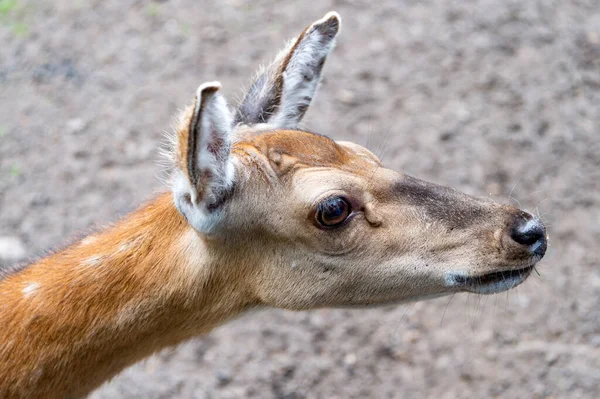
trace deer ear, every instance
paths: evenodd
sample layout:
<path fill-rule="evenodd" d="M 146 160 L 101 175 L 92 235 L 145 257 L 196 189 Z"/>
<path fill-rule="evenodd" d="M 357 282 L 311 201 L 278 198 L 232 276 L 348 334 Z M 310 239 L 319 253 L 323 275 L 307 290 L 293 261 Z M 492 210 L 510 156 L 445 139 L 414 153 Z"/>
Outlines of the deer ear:
<path fill-rule="evenodd" d="M 236 113 L 236 124 L 251 125 L 265 123 L 274 128 L 285 128 L 292 129 L 297 127 L 309 106 L 314 96 L 321 79 L 321 72 L 329 52 L 333 49 L 341 24 L 341 18 L 336 12 L 330 12 L 322 18 L 306 28 L 299 37 L 288 45 L 267 68 L 261 71 L 242 101 Z"/>
<path fill-rule="evenodd" d="M 198 88 L 194 104 L 185 111 L 178 130 L 176 157 L 176 166 L 173 178 L 173 191 L 175 203 L 180 212 L 185 216 L 189 223 L 199 231 L 206 233 L 214 231 L 218 222 L 221 209 L 232 191 L 235 172 L 231 155 L 232 130 L 233 120 L 225 100 L 218 92 L 221 86 L 217 81 L 203 84 Z"/>

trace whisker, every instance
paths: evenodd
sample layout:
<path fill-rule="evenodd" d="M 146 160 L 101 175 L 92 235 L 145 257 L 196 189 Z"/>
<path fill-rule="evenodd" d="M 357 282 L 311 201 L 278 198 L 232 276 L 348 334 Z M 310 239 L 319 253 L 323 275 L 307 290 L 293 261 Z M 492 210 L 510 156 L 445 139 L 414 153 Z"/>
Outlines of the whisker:
<path fill-rule="evenodd" d="M 513 185 L 508 195 L 508 198 L 516 202 L 519 206 L 519 208 L 523 208 L 522 207 L 519 201 L 515 198 L 512 195 L 515 189 L 519 183 L 520 183 L 521 179 L 517 179 L 517 180 Z"/>
<path fill-rule="evenodd" d="M 525 196 L 525 198 L 529 198 L 533 196 L 533 195 L 541 192 L 545 190 L 536 190 L 532 192 Z"/>
<path fill-rule="evenodd" d="M 483 305 L 479 314 L 479 318 L 480 320 L 483 316 L 487 303 L 489 296 L 485 296 L 485 298 L 483 302 Z"/>
<path fill-rule="evenodd" d="M 538 203 L 535 207 L 535 209 L 534 207 L 536 213 L 538 217 L 538 218 L 542 219 L 541 218 L 539 211 L 539 206 L 543 204 L 543 203 L 549 199 L 550 198 L 547 198 L 543 200 Z"/>
<path fill-rule="evenodd" d="M 509 196 L 509 198 L 517 203 L 519 207 L 520 208 L 522 209 L 523 207 L 520 202 L 520 201 L 515 198 L 511 196 Z"/>
<path fill-rule="evenodd" d="M 450 303 L 456 294 L 457 293 L 453 293 L 450 298 L 445 307 L 440 323 L 440 327 L 442 326 L 445 316 L 445 315 Z"/>
<path fill-rule="evenodd" d="M 401 325 L 407 317 L 410 312 L 414 306 L 415 304 L 415 302 L 413 302 L 409 304 L 405 312 L 401 318 L 396 325 L 396 326 L 392 334 L 392 339 L 394 339 L 394 341 L 397 337 L 397 333 Z"/>
<path fill-rule="evenodd" d="M 493 329 L 495 326 L 495 324 L 497 316 L 498 301 L 499 295 L 494 295 L 495 299 L 494 302 L 494 306 L 492 323 Z"/>
<path fill-rule="evenodd" d="M 368 115 L 367 117 L 367 121 L 368 125 L 366 141 L 365 146 L 367 149 L 371 150 L 372 146 L 372 132 L 371 115 Z"/>
<path fill-rule="evenodd" d="M 474 331 L 475 329 L 477 318 L 478 320 L 481 316 L 480 310 L 479 310 L 481 305 L 482 295 L 477 296 L 477 300 L 475 310 L 475 316 L 473 320 L 472 330 Z"/>
<path fill-rule="evenodd" d="M 379 146 L 377 152 L 380 153 L 378 156 L 382 164 L 383 162 L 383 158 L 385 155 L 385 153 L 381 153 L 381 147 L 385 148 L 388 146 L 383 144 L 387 142 L 388 136 L 391 131 L 391 127 L 388 129 L 386 129 Z M 380 165 L 376 165 L 372 173 L 367 181 L 367 188 L 368 190 L 372 188 L 372 184 L 373 182 L 374 176 L 378 170 L 381 166 Z"/>
<path fill-rule="evenodd" d="M 533 284 L 537 287 L 539 288 L 542 286 L 538 283 L 537 279 L 533 278 L 532 280 L 531 278 L 532 284 Z M 541 281 L 543 281 L 542 279 Z"/>
<path fill-rule="evenodd" d="M 536 206 L 537 207 L 538 207 L 550 199 L 550 197 L 548 197 L 538 203 Z"/>
<path fill-rule="evenodd" d="M 380 149 L 381 154 L 379 157 L 381 162 L 383 163 L 385 158 L 386 158 L 389 148 L 388 143 L 389 139 L 393 126 L 391 123 L 389 126 L 384 129 L 384 134 L 382 138 L 381 143 L 382 149 Z"/>
<path fill-rule="evenodd" d="M 469 319 L 470 319 L 469 308 L 468 303 L 469 305 L 470 292 L 468 292 L 466 298 L 465 302 L 465 306 L 466 312 L 465 312 L 468 318 Z"/>
<path fill-rule="evenodd" d="M 413 301 L 408 307 L 406 311 L 403 315 L 399 322 L 400 323 L 404 321 L 407 317 L 409 313 L 412 309 L 413 308 L 415 303 Z"/>
<path fill-rule="evenodd" d="M 522 302 L 523 304 L 521 297 L 519 288 L 521 287 L 516 287 L 515 290 L 517 298 L 517 301 L 520 306 L 522 306 Z"/>
<path fill-rule="evenodd" d="M 475 328 L 475 319 L 474 321 L 475 314 L 471 306 L 468 306 L 469 323 L 473 332 L 474 332 Z M 469 292 L 469 294 L 467 299 L 467 303 L 468 303 L 471 296 Z M 481 284 L 477 283 L 477 287 L 478 286 Z"/>
<path fill-rule="evenodd" d="M 513 192 L 518 184 L 519 184 L 520 180 L 519 178 L 513 185 L 508 195 L 509 199 L 511 197 Z"/>

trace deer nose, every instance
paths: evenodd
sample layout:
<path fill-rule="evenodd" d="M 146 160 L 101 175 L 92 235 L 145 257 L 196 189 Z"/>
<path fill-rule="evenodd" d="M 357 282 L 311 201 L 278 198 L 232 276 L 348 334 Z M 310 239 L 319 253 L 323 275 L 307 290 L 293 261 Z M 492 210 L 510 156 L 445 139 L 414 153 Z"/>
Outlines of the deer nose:
<path fill-rule="evenodd" d="M 511 238 L 517 243 L 527 247 L 530 253 L 540 256 L 545 254 L 547 247 L 546 231 L 542 222 L 537 218 L 523 211 L 511 230 Z"/>

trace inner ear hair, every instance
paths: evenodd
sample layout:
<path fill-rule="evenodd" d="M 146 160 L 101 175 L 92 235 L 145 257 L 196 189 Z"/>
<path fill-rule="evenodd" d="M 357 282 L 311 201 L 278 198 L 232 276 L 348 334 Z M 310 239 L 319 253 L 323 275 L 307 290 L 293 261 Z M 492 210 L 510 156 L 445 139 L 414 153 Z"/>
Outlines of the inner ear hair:
<path fill-rule="evenodd" d="M 335 45 L 335 40 L 341 25 L 341 17 L 335 12 L 330 12 L 321 19 L 306 27 L 297 39 L 290 42 L 268 67 L 258 73 L 257 77 L 237 109 L 235 119 L 236 124 L 250 126 L 258 124 L 267 124 L 271 128 L 281 128 L 293 129 L 297 128 L 313 99 L 321 79 L 321 71 L 328 55 Z"/>

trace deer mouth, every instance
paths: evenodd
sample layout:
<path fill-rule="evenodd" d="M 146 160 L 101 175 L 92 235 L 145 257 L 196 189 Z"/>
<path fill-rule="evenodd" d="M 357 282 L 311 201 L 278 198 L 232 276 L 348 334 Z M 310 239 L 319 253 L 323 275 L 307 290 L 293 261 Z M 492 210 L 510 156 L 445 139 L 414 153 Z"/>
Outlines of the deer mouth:
<path fill-rule="evenodd" d="M 502 292 L 514 288 L 523 282 L 531 273 L 536 265 L 531 265 L 523 268 L 499 271 L 475 276 L 468 276 L 462 273 L 450 273 L 446 278 L 447 285 L 474 293 L 483 294 L 492 294 Z"/>

